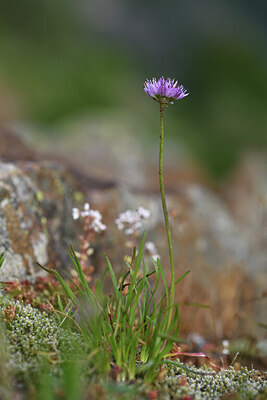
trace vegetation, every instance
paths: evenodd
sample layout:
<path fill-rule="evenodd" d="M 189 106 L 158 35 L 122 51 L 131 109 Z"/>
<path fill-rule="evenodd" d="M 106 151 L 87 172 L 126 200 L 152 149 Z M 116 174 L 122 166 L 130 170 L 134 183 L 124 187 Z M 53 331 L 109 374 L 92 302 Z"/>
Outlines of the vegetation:
<path fill-rule="evenodd" d="M 170 293 L 160 262 L 154 262 L 154 270 L 150 273 L 143 259 L 143 251 L 145 244 L 145 236 L 143 236 L 139 252 L 135 249 L 130 263 L 126 262 L 127 272 L 116 277 L 111 264 L 106 256 L 107 267 L 94 292 L 90 289 L 75 252 L 71 248 L 70 257 L 77 275 L 67 283 L 55 270 L 48 270 L 53 280 L 56 276 L 65 294 L 58 296 L 58 305 L 50 311 L 42 311 L 20 301 L 9 300 L 7 293 L 0 298 L 0 307 L 2 319 L 1 332 L 0 394 L 2 399 L 10 399 L 16 392 L 20 393 L 22 399 L 114 399 L 220 399 L 227 394 L 231 394 L 235 399 L 259 399 L 266 394 L 266 375 L 253 369 L 249 371 L 245 366 L 236 370 L 232 367 L 215 372 L 204 365 L 200 368 L 179 362 L 176 343 L 183 340 L 178 338 L 180 319 L 177 305 L 175 309 L 175 315 L 169 327 L 167 322 Z M 108 297 L 104 295 L 103 284 L 109 272 L 113 285 L 113 294 Z M 165 286 L 165 293 L 158 301 L 156 295 L 160 278 Z M 149 278 L 156 275 L 156 280 L 152 286 Z M 186 273 L 176 283 L 185 277 Z"/>

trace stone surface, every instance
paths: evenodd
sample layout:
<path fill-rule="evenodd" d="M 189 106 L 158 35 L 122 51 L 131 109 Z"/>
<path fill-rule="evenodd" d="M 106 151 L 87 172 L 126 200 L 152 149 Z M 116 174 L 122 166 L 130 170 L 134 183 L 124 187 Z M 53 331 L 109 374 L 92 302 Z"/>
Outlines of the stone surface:
<path fill-rule="evenodd" d="M 5 251 L 5 260 L 0 272 L 0 280 L 6 280 L 23 279 L 27 278 L 34 279 L 41 274 L 41 269 L 35 266 L 35 261 L 45 265 L 48 261 L 57 265 L 64 260 L 63 250 L 72 233 L 71 209 L 75 192 L 75 179 L 62 167 L 52 163 L 22 163 L 18 165 L 0 162 L 0 252 Z"/>
<path fill-rule="evenodd" d="M 20 135 L 31 147 L 35 147 L 45 153 L 46 156 L 61 160 L 98 181 L 108 181 L 137 188 L 139 190 L 145 189 L 158 190 L 158 175 L 155 169 L 155 165 L 158 161 L 159 129 L 156 123 L 154 138 L 147 135 L 146 116 L 141 120 L 137 119 L 130 113 L 112 111 L 112 112 L 93 110 L 79 115 L 63 123 L 58 125 L 55 133 L 44 129 L 36 132 L 36 127 L 20 126 L 16 128 Z M 164 164 L 166 185 L 171 184 L 174 180 L 185 181 L 194 181 L 201 182 L 205 180 L 205 176 L 201 168 L 193 162 L 192 158 L 182 142 L 174 144 L 171 138 L 166 138 Z"/>
<path fill-rule="evenodd" d="M 0 125 L 0 138 L 1 142 L 0 151 L 0 160 L 5 162 L 30 161 L 35 161 L 44 159 L 40 152 L 38 152 L 25 144 L 23 140 L 17 135 L 16 135 L 12 129 L 5 125 Z"/>

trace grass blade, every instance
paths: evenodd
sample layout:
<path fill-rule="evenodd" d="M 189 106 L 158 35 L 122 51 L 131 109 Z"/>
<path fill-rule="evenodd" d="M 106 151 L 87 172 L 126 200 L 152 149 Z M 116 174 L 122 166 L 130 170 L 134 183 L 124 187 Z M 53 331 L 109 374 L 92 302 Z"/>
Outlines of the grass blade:
<path fill-rule="evenodd" d="M 118 301 L 120 296 L 118 288 L 118 283 L 113 269 L 110 261 L 107 256 L 108 255 L 104 255 L 111 278 L 114 291 L 115 295 Z"/>
<path fill-rule="evenodd" d="M 3 251 L 0 255 L 0 269 L 4 261 L 5 257 L 4 258 L 4 253 Z"/>

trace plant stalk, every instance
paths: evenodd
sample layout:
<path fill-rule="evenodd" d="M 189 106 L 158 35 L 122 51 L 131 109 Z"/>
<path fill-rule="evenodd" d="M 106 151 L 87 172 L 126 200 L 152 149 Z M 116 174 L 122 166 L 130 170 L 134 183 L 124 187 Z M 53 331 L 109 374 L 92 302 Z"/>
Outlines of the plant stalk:
<path fill-rule="evenodd" d="M 175 274 L 174 265 L 173 250 L 171 234 L 169 219 L 166 201 L 164 185 L 163 172 L 163 150 L 164 134 L 164 130 L 163 117 L 165 104 L 160 104 L 160 125 L 161 129 L 160 138 L 159 163 L 159 179 L 161 198 L 164 216 L 166 230 L 169 250 L 170 263 L 171 269 L 171 276 L 170 295 L 170 299 L 167 324 L 167 329 L 170 325 L 173 312 L 174 301 L 175 291 Z"/>

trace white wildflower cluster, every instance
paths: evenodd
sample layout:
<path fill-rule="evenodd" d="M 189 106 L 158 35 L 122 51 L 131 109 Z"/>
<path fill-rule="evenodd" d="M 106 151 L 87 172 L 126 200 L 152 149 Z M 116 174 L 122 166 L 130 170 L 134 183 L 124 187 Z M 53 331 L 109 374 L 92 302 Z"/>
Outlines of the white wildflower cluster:
<path fill-rule="evenodd" d="M 106 230 L 106 226 L 102 222 L 102 217 L 101 213 L 97 210 L 90 209 L 90 207 L 89 203 L 85 203 L 84 205 L 84 209 L 85 210 L 81 211 L 77 208 L 73 208 L 72 211 L 72 216 L 74 220 L 76 220 L 80 218 L 78 217 L 82 217 L 88 226 L 87 227 L 88 229 L 98 233 L 103 231 Z"/>
<path fill-rule="evenodd" d="M 138 233 L 138 232 L 143 226 L 143 222 L 150 217 L 150 211 L 140 206 L 137 210 L 128 210 L 123 213 L 119 214 L 119 216 L 115 221 L 119 230 L 124 230 L 125 235 L 132 235 Z"/>
<path fill-rule="evenodd" d="M 175 398 L 186 398 L 186 396 L 195 400 L 218 400 L 224 398 L 224 396 L 236 394 L 238 399 L 251 399 L 266 389 L 266 375 L 259 371 L 253 369 L 249 370 L 243 366 L 238 372 L 232 367 L 215 374 L 210 368 L 205 367 L 197 368 L 190 365 L 191 372 L 185 370 L 177 366 L 167 367 L 168 371 L 166 377 L 156 385 L 161 399 L 168 400 Z M 185 383 L 181 384 L 182 380 Z"/>
<path fill-rule="evenodd" d="M 154 243 L 150 241 L 151 242 L 146 242 L 144 249 L 144 254 L 151 258 L 155 261 L 157 261 L 157 259 L 160 259 L 160 254 L 159 256 L 158 251 L 155 244 Z"/>

